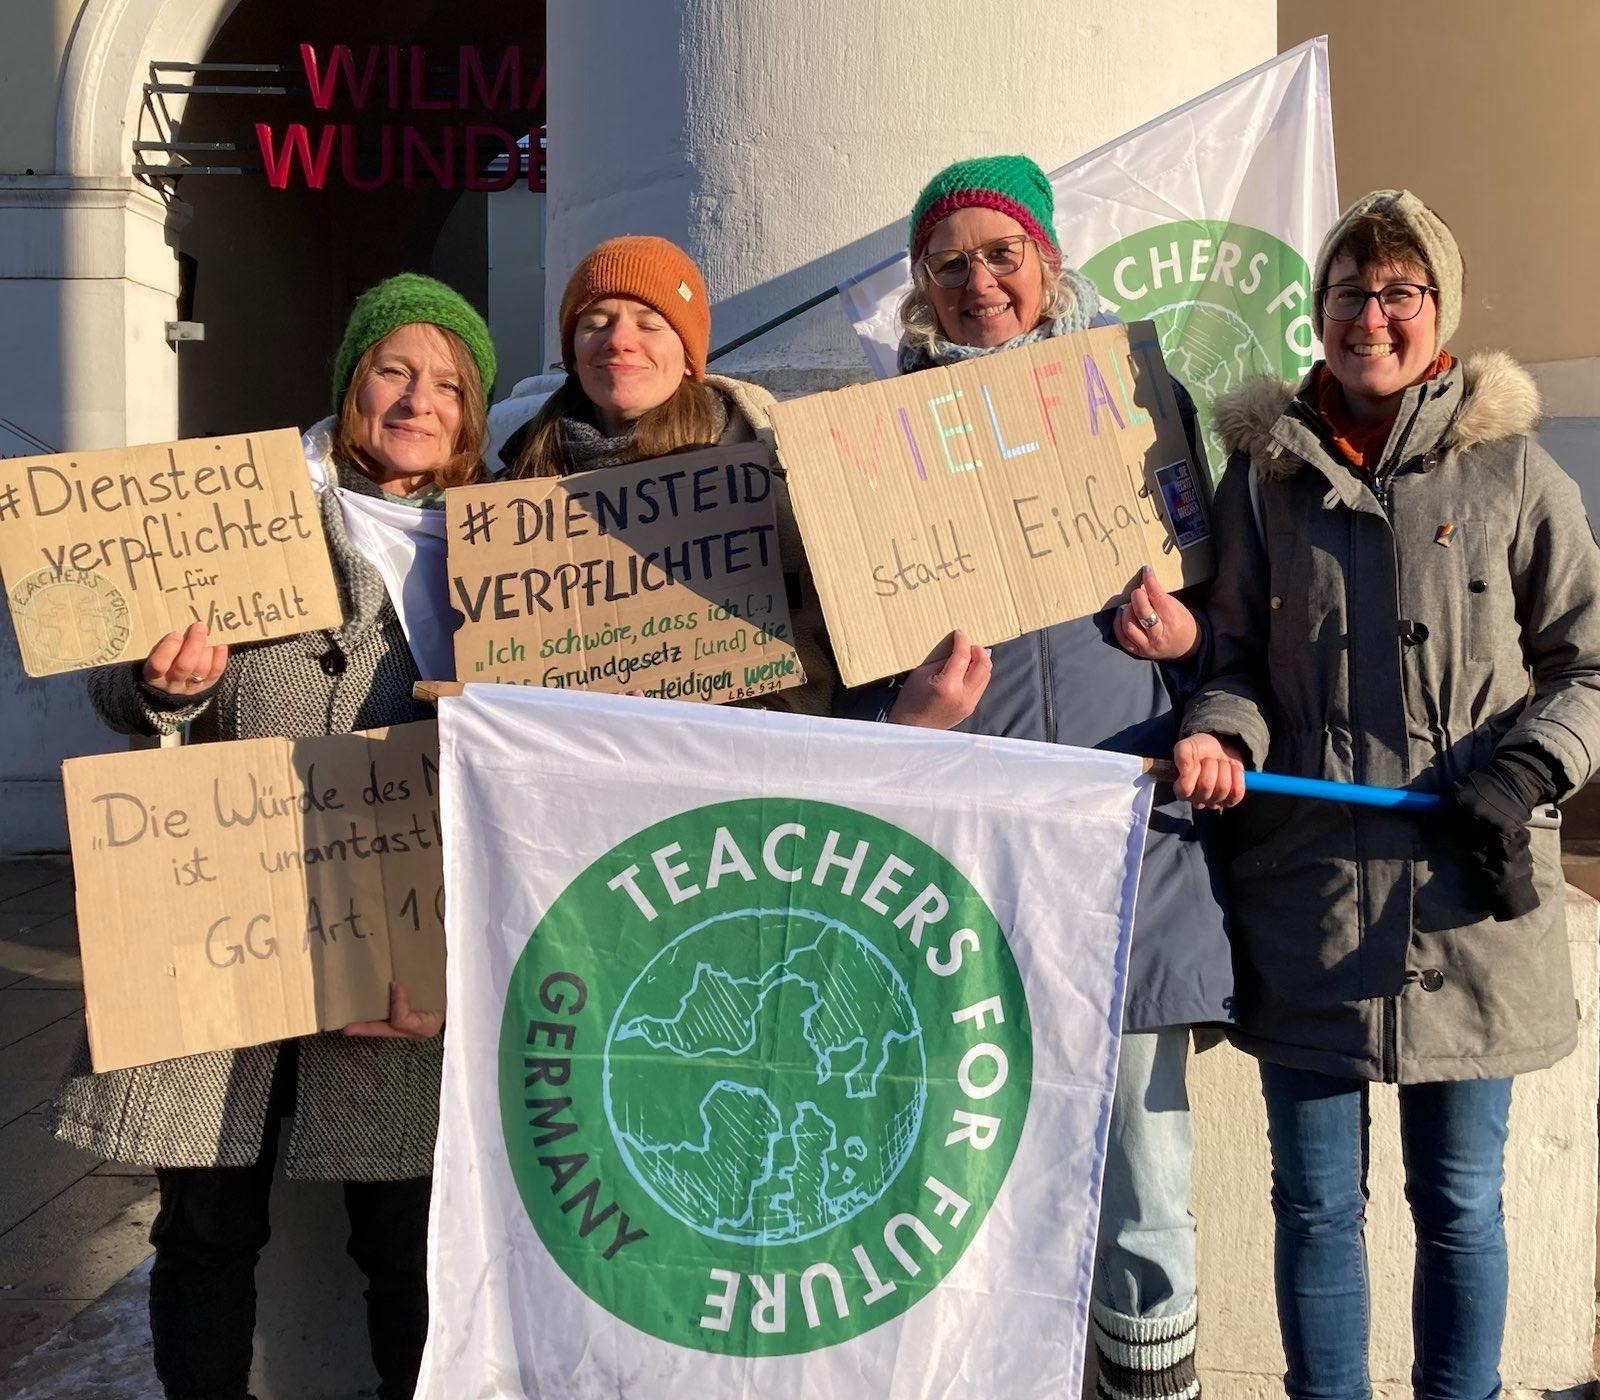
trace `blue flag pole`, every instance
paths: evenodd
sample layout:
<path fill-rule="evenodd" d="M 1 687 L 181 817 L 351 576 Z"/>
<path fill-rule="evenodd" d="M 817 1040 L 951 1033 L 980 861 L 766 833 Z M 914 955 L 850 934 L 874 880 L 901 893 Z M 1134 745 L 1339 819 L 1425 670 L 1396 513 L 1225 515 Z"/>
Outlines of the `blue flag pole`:
<path fill-rule="evenodd" d="M 1444 806 L 1444 798 L 1437 793 L 1385 788 L 1264 772 L 1245 771 L 1245 794 L 1263 793 L 1393 810 L 1419 812 L 1437 812 Z M 1534 810 L 1527 825 L 1534 828 L 1553 829 L 1560 827 L 1560 812 L 1552 805 Z M 1157 781 L 1170 783 L 1176 778 L 1176 770 L 1169 761 L 1146 759 L 1145 768 Z"/>
<path fill-rule="evenodd" d="M 1245 776 L 1245 793 L 1266 793 L 1395 810 L 1435 811 L 1443 804 L 1440 794 L 1338 782 L 1264 772 L 1246 771 Z"/>

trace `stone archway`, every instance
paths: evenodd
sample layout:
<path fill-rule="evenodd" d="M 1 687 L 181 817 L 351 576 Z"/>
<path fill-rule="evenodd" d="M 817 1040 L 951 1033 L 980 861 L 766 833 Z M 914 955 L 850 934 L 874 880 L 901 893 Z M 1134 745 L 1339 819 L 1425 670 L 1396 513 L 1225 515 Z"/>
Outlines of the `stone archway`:
<path fill-rule="evenodd" d="M 134 133 L 138 130 L 143 91 L 152 59 L 199 63 L 216 34 L 240 0 L 87 0 L 69 39 L 57 109 L 55 167 L 58 174 L 81 177 L 131 177 Z"/>
<path fill-rule="evenodd" d="M 60 55 L 53 152 L 40 151 L 26 175 L 10 175 L 0 195 L 0 310 L 12 348 L 0 381 L 0 415 L 27 428 L 33 440 L 63 451 L 167 440 L 178 435 L 178 356 L 165 341 L 165 323 L 176 316 L 180 276 L 173 246 L 188 207 L 132 177 L 133 147 L 150 60 L 198 61 L 239 0 L 82 0 Z M 10 698 L 12 723 L 0 750 L 0 853 L 65 849 L 67 842 L 59 773 L 62 759 L 120 746 L 91 712 L 80 677 L 24 678 L 15 648 L 0 644 L 0 692 Z"/>

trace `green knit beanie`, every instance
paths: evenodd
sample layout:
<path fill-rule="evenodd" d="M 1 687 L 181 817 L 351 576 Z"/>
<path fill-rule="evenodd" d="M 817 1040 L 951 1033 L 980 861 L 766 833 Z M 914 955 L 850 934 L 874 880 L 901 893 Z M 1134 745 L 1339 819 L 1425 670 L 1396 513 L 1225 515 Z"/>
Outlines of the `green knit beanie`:
<path fill-rule="evenodd" d="M 1061 251 L 1054 230 L 1054 197 L 1048 178 L 1039 165 L 1024 155 L 999 155 L 959 161 L 944 168 L 930 180 L 919 195 L 910 218 L 909 252 L 914 263 L 922 257 L 932 230 L 943 219 L 960 208 L 976 206 L 992 208 L 1013 218 L 1040 247 L 1053 253 L 1058 263 Z"/>
<path fill-rule="evenodd" d="M 357 362 L 366 350 L 403 325 L 416 323 L 432 325 L 456 334 L 468 348 L 480 375 L 485 405 L 489 403 L 496 374 L 496 355 L 487 325 L 477 311 L 455 290 L 434 278 L 414 273 L 400 273 L 363 292 L 352 311 L 334 362 L 333 401 L 335 415 L 339 413 Z"/>

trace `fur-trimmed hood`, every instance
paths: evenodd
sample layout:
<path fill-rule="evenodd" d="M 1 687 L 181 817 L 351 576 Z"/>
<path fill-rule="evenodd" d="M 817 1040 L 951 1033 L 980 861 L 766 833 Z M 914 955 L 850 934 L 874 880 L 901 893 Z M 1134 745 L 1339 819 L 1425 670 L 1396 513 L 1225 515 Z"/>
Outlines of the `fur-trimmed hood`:
<path fill-rule="evenodd" d="M 1541 413 L 1540 393 L 1531 375 L 1504 352 L 1483 352 L 1466 357 L 1452 372 L 1460 375 L 1461 400 L 1437 441 L 1442 450 L 1461 450 L 1530 433 L 1537 427 Z M 1287 476 L 1298 470 L 1302 463 L 1274 437 L 1274 429 L 1296 398 L 1307 393 L 1309 378 L 1298 387 L 1270 375 L 1249 380 L 1217 401 L 1213 409 L 1214 425 L 1228 452 L 1246 451 L 1265 476 Z"/>

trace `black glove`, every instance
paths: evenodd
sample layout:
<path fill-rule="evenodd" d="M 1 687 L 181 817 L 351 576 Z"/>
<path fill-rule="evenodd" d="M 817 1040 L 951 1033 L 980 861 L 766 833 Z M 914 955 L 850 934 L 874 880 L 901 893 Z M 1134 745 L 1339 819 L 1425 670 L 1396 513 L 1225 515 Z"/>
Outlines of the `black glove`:
<path fill-rule="evenodd" d="M 1501 751 L 1492 762 L 1464 776 L 1447 792 L 1447 811 L 1468 857 L 1469 870 L 1490 913 L 1496 921 L 1507 921 L 1532 912 L 1538 904 L 1527 823 L 1535 806 L 1552 801 L 1561 787 L 1561 773 L 1555 760 L 1536 748 L 1516 748 Z"/>

